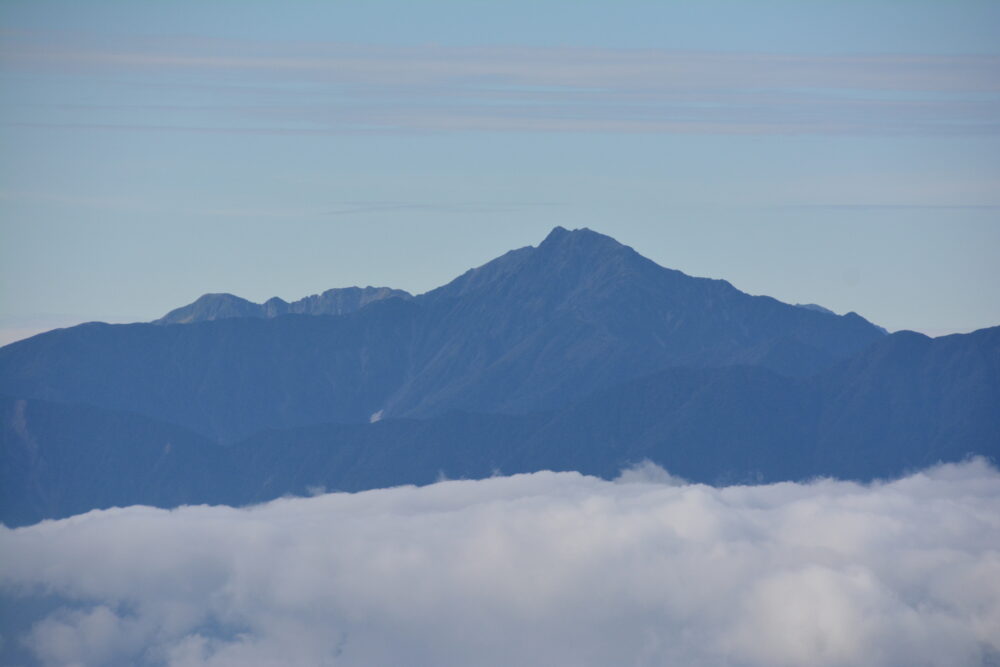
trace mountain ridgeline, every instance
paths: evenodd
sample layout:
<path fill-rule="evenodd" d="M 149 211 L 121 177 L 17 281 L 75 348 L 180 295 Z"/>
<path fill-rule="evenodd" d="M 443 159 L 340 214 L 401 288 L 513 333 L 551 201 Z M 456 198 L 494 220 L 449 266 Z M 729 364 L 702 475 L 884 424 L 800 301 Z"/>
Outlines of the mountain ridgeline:
<path fill-rule="evenodd" d="M 15 525 L 116 504 L 247 503 L 318 488 L 350 490 L 546 468 L 613 477 L 624 465 L 648 459 L 692 480 L 708 482 L 767 481 L 825 475 L 869 479 L 971 454 L 1000 457 L 1000 328 L 936 339 L 909 332 L 889 334 L 855 314 L 842 315 L 743 293 L 725 281 L 697 278 L 659 266 L 612 239 L 591 231 L 555 228 L 539 246 L 516 249 L 422 296 L 385 288 L 331 290 L 296 302 L 255 304 L 230 295 L 207 295 L 151 324 L 91 324 L 46 333 L 0 348 L 2 518 Z"/>
<path fill-rule="evenodd" d="M 287 315 L 270 318 L 231 299 L 200 299 L 181 317 L 174 312 L 165 318 L 191 322 L 179 325 L 147 324 L 111 325 L 93 323 L 43 334 L 0 349 L 0 394 L 124 410 L 177 424 L 217 440 L 234 441 L 266 428 L 284 428 L 326 422 L 367 423 L 373 416 L 427 418 L 452 410 L 513 414 L 558 408 L 598 390 L 671 366 L 707 368 L 739 364 L 759 366 L 790 376 L 808 376 L 854 355 L 884 335 L 878 328 L 856 315 L 837 316 L 742 293 L 726 281 L 695 278 L 660 266 L 606 236 L 588 230 L 555 229 L 538 247 L 521 248 L 468 272 L 443 287 L 414 298 L 386 296 L 343 315 Z M 227 307 L 208 313 L 194 306 L 204 301 Z"/>
<path fill-rule="evenodd" d="M 331 289 L 290 303 L 275 296 L 260 305 L 228 293 L 205 294 L 194 302 L 173 310 L 153 323 L 158 324 L 183 324 L 224 319 L 253 317 L 260 318 L 270 318 L 291 314 L 324 315 L 342 315 L 356 311 L 368 304 L 386 298 L 411 299 L 412 295 L 405 291 L 383 287 L 367 287 L 363 288 L 355 287 Z"/>

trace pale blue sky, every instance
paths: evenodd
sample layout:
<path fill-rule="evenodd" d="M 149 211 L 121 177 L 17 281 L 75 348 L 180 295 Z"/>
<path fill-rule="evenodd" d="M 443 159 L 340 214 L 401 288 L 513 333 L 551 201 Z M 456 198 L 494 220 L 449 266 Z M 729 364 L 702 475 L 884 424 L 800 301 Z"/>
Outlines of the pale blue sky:
<path fill-rule="evenodd" d="M 538 243 L 552 226 L 587 227 L 612 235 L 660 263 L 696 275 L 726 278 L 745 291 L 858 312 L 889 329 L 911 328 L 935 334 L 1000 324 L 1000 46 L 1000 2 L 721 2 L 440 2 L 4 2 L 0 14 L 0 342 L 44 328 L 86 320 L 147 321 L 208 291 L 228 291 L 256 300 L 299 297 L 331 287 L 370 283 L 423 292 L 513 247 Z"/>

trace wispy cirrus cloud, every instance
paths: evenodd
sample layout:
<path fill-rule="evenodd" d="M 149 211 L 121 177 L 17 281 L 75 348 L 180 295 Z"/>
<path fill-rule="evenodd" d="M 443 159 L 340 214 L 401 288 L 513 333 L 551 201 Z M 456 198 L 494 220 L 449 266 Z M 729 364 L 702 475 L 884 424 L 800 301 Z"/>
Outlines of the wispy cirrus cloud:
<path fill-rule="evenodd" d="M 6 71 L 61 80 L 97 78 L 108 87 L 107 100 L 94 100 L 43 120 L 8 112 L 8 123 L 133 130 L 265 133 L 466 132 L 472 131 L 658 133 L 819 134 L 996 134 L 1000 129 L 1000 58 L 992 56 L 884 55 L 833 56 L 580 48 L 476 47 L 383 47 L 328 43 L 266 43 L 230 40 L 160 40 L 140 45 L 126 40 L 101 44 L 78 38 L 46 39 L 18 34 L 5 40 L 0 59 Z M 159 86 L 161 92 L 149 94 L 149 86 Z"/>
<path fill-rule="evenodd" d="M 329 216 L 344 216 L 397 211 L 419 211 L 460 214 L 483 212 L 507 212 L 541 208 L 564 207 L 565 203 L 550 201 L 466 201 L 461 200 L 435 201 L 372 200 L 368 201 L 332 201 L 326 204 L 309 206 L 261 207 L 206 207 L 194 208 L 181 206 L 171 210 L 177 213 L 190 216 L 246 219 L 253 218 L 288 219 L 321 218 Z M 84 209 L 106 212 L 122 212 L 136 214 L 147 214 L 158 210 L 156 205 L 145 202 L 140 198 L 125 195 L 116 197 L 98 197 L 82 195 L 68 195 L 56 192 L 0 190 L 0 203 L 52 205 L 79 210 Z"/>

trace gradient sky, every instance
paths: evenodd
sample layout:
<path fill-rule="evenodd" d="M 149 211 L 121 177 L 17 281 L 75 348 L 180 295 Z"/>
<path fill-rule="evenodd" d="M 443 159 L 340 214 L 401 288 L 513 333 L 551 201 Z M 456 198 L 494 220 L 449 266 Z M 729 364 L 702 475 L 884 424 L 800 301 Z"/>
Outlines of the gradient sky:
<path fill-rule="evenodd" d="M 1000 31 L 1000 2 L 849 1 L 771 2 L 534 1 L 146 2 L 3 0 L 0 4 L 0 341 L 85 320 L 147 321 L 206 292 L 229 291 L 257 301 L 276 295 L 290 300 L 332 287 L 373 284 L 424 292 L 513 247 L 538 243 L 552 226 L 590 227 L 613 236 L 661 264 L 695 275 L 725 278 L 744 291 L 859 313 L 891 330 L 914 329 L 936 335 L 1000 324 Z"/>

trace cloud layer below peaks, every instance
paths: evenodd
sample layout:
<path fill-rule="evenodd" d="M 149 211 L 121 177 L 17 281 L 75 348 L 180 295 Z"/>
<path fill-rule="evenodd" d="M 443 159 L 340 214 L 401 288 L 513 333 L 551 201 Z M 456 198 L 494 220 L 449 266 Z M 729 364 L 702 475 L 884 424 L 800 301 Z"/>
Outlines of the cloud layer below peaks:
<path fill-rule="evenodd" d="M 102 511 L 14 530 L 0 527 L 0 590 L 7 606 L 40 609 L 32 600 L 48 600 L 46 610 L 24 628 L 1 627 L 2 652 L 25 651 L 41 664 L 297 665 L 718 665 L 977 665 L 1000 659 L 1000 474 L 986 462 L 977 460 L 933 468 L 893 482 L 865 485 L 833 480 L 719 488 L 687 484 L 648 464 L 612 482 L 570 473 L 551 472 L 281 500 L 249 508 L 185 507 L 170 511 L 139 506 Z"/>

